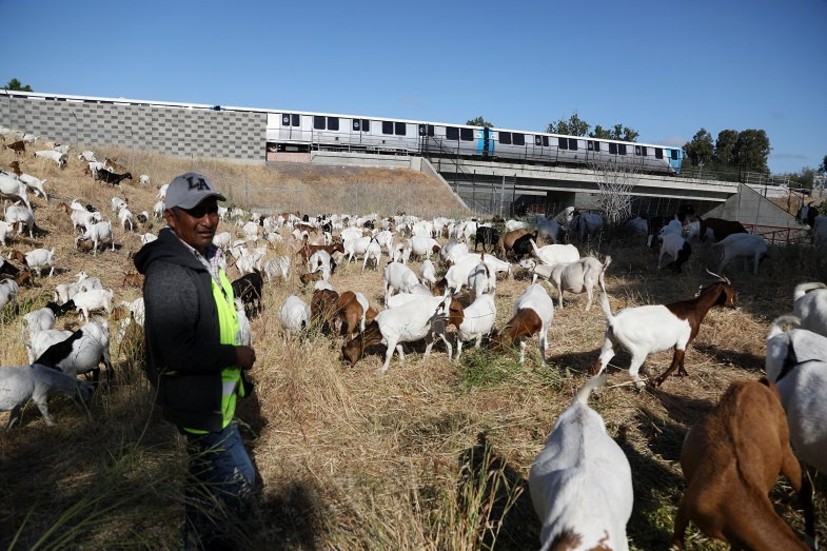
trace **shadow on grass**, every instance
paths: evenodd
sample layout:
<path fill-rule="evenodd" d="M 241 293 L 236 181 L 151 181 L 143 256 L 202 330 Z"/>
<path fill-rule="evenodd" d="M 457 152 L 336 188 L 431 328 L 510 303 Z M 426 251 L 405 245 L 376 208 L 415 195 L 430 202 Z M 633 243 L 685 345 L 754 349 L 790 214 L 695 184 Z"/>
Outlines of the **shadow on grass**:
<path fill-rule="evenodd" d="M 257 517 L 251 524 L 248 533 L 251 537 L 251 549 L 288 550 L 314 550 L 318 548 L 323 530 L 322 520 L 326 515 L 317 490 L 313 485 L 305 482 L 293 482 L 274 493 L 266 495 L 261 500 Z"/>

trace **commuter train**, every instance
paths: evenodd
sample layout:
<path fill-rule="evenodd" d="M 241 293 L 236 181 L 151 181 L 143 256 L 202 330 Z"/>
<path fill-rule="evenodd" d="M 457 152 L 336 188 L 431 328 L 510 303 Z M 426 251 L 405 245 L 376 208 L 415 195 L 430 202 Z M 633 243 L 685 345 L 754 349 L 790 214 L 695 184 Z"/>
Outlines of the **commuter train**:
<path fill-rule="evenodd" d="M 269 112 L 266 133 L 268 152 L 304 152 L 314 150 L 337 150 L 357 152 L 479 158 L 492 160 L 580 167 L 590 167 L 596 164 L 624 167 L 642 172 L 678 175 L 681 169 L 683 150 L 679 147 L 497 128 L 406 120 L 292 111 L 288 112 Z"/>

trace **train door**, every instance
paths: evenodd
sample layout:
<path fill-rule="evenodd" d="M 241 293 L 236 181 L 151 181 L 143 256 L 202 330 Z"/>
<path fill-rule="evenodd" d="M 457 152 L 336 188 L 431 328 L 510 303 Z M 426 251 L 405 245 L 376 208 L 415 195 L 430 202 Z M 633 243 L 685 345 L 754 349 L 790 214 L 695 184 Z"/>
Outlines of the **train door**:
<path fill-rule="evenodd" d="M 279 140 L 298 141 L 304 141 L 301 129 L 301 116 L 298 114 L 283 113 L 281 116 L 281 121 L 279 131 Z"/>
<path fill-rule="evenodd" d="M 370 144 L 370 139 L 369 141 L 371 127 L 370 123 L 371 121 L 367 119 L 353 118 L 351 121 L 351 143 L 359 144 L 359 146 L 365 148 Z"/>
<path fill-rule="evenodd" d="M 478 146 L 478 154 L 484 157 L 487 157 L 493 155 L 494 149 L 494 143 L 492 133 L 490 127 L 484 126 L 480 134 L 480 140 Z"/>

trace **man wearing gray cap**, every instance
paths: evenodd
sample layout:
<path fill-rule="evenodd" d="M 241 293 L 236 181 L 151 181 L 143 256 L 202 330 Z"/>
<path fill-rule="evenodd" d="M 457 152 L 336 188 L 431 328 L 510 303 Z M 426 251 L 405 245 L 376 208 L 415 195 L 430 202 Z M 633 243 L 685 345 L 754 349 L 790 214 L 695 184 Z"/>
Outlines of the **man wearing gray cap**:
<path fill-rule="evenodd" d="M 186 516 L 183 533 L 185 549 L 234 549 L 237 544 L 238 522 L 249 514 L 256 486 L 255 469 L 243 444 L 234 416 L 237 399 L 252 390 L 243 373 L 256 362 L 255 350 L 241 345 L 232 287 L 223 269 L 223 256 L 213 240 L 219 220 L 217 200 L 226 200 L 202 174 L 188 173 L 175 177 L 167 188 L 164 217 L 168 227 L 160 231 L 158 239 L 145 245 L 134 257 L 135 267 L 144 275 L 145 331 L 148 377 L 157 391 L 156 399 L 166 419 L 175 424 L 188 441 L 189 469 L 185 508 Z"/>

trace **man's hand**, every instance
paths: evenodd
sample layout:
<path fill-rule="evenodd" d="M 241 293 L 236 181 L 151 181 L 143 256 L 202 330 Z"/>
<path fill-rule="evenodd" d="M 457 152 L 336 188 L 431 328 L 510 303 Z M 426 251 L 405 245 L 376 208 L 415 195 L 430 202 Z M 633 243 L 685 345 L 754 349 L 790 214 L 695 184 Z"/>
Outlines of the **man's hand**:
<path fill-rule="evenodd" d="M 243 370 L 248 370 L 252 368 L 256 360 L 256 355 L 254 350 L 252 347 L 244 346 L 235 346 L 236 365 Z"/>

